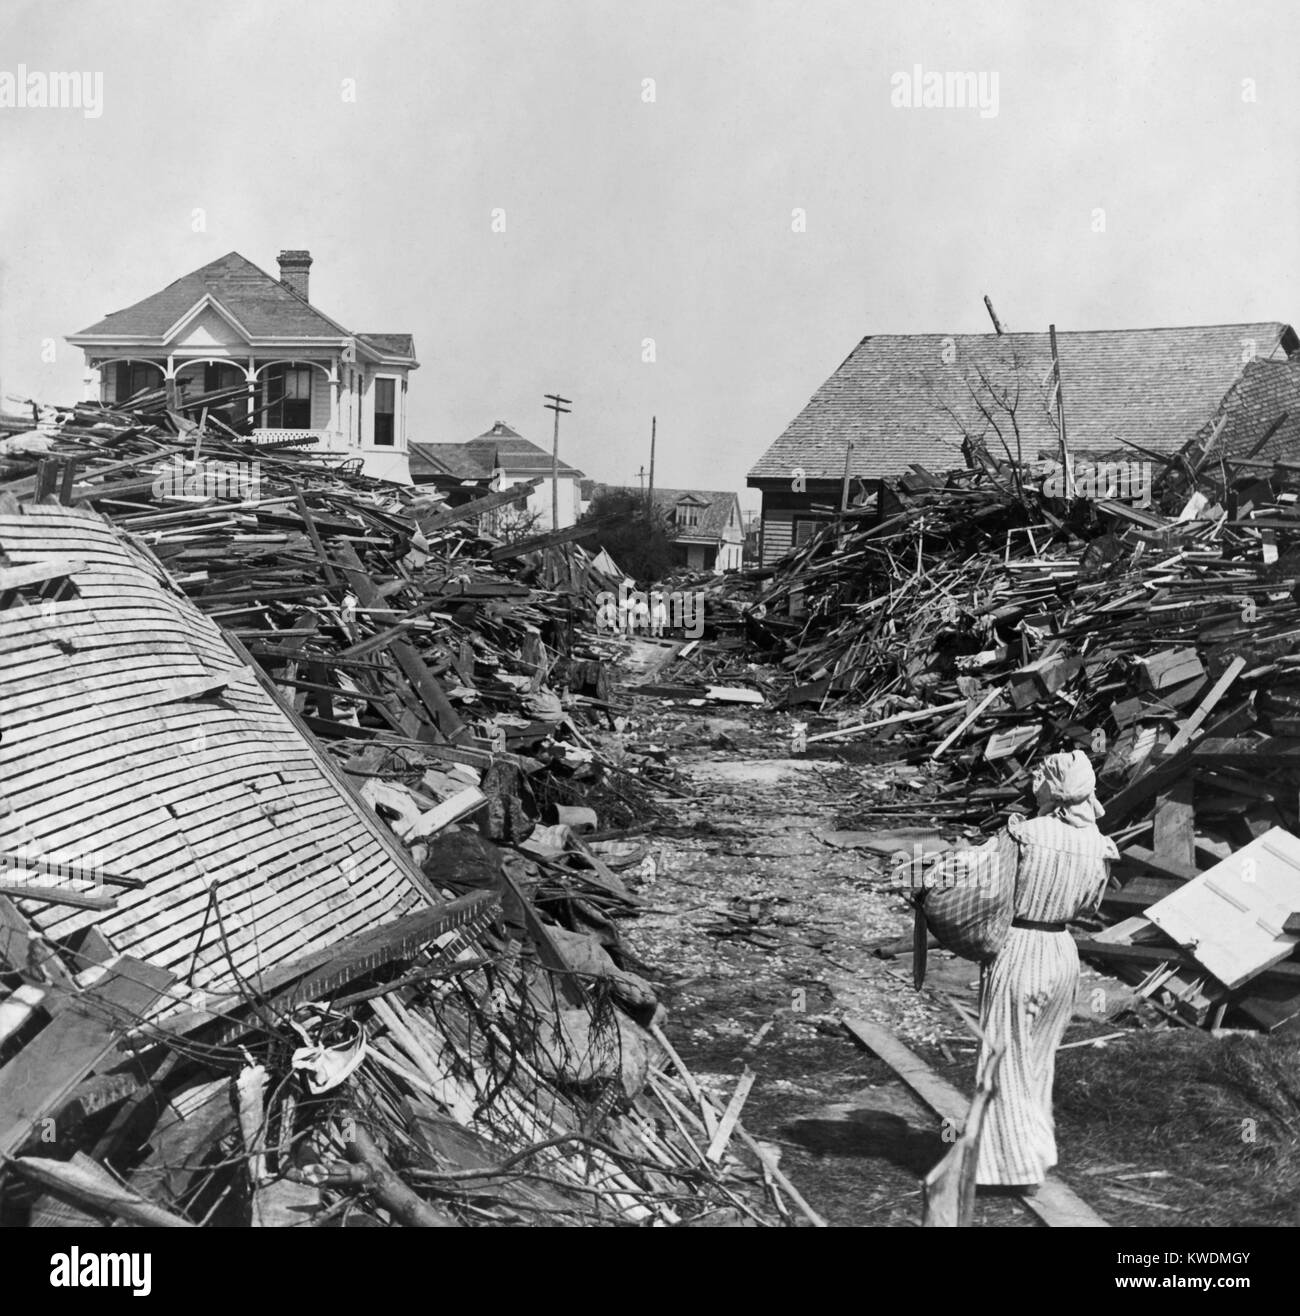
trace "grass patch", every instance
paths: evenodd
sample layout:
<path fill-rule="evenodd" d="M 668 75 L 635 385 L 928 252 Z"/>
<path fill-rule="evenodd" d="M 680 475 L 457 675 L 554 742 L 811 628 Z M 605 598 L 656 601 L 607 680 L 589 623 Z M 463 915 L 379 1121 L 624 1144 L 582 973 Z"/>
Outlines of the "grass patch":
<path fill-rule="evenodd" d="M 1238 1036 L 1218 1040 L 1196 1030 L 1144 1034 L 1100 1049 L 1082 1048 L 1059 1054 L 1054 1103 L 1063 1174 L 1115 1224 L 1244 1225 L 1300 1226 L 1300 1040 Z M 1166 1171 L 1167 1178 L 1121 1178 L 1150 1171 Z M 1105 1173 L 1089 1177 L 1088 1169 L 1105 1169 Z"/>

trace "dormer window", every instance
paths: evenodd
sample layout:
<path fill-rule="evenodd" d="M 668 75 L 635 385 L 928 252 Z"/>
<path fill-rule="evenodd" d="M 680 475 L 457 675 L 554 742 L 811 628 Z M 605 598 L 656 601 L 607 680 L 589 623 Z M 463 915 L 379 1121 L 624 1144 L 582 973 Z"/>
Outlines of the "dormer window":
<path fill-rule="evenodd" d="M 699 507 L 693 503 L 681 502 L 675 506 L 675 525 L 684 528 L 692 528 L 697 526 L 699 522 Z"/>

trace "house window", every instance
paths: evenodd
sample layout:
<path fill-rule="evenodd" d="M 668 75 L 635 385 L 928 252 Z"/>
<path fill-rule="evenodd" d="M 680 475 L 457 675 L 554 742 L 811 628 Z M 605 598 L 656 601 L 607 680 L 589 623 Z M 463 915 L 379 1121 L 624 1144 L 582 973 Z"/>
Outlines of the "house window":
<path fill-rule="evenodd" d="M 158 389 L 163 383 L 163 373 L 160 367 L 147 362 L 117 362 L 115 366 L 115 390 L 112 400 L 120 403 L 125 402 L 140 393 Z"/>
<path fill-rule="evenodd" d="M 393 446 L 395 442 L 395 381 L 390 378 L 376 378 L 375 386 L 374 445 L 379 446 Z"/>
<path fill-rule="evenodd" d="M 826 523 L 826 519 L 795 518 L 793 524 L 793 545 L 797 547 L 808 541 Z"/>
<path fill-rule="evenodd" d="M 697 526 L 699 522 L 699 506 L 687 503 L 682 503 L 675 506 L 675 522 L 678 527 L 691 528 Z"/>
<path fill-rule="evenodd" d="M 274 429 L 311 429 L 311 371 L 310 367 L 276 366 L 269 371 L 267 379 L 267 407 L 265 426 Z"/>

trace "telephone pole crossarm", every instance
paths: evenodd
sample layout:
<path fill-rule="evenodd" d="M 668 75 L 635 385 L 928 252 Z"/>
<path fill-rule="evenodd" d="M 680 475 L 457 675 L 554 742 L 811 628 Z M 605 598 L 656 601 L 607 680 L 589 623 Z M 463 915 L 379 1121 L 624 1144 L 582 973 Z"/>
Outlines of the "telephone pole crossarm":
<path fill-rule="evenodd" d="M 544 395 L 544 407 L 554 412 L 552 467 L 552 531 L 560 529 L 558 514 L 558 423 L 560 414 L 570 412 L 572 400 L 556 394 Z"/>

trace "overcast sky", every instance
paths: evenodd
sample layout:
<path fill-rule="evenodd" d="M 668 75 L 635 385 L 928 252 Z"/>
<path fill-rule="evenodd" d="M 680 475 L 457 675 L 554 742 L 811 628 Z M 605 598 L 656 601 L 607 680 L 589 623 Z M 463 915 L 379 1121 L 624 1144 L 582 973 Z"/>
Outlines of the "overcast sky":
<path fill-rule="evenodd" d="M 356 331 L 413 332 L 422 366 L 410 383 L 411 438 L 462 442 L 501 419 L 546 447 L 551 432 L 541 395 L 558 389 L 576 402 L 562 423 L 561 454 L 597 479 L 634 483 L 658 414 L 658 484 L 744 490 L 744 473 L 865 333 L 984 331 L 986 291 L 1009 329 L 1083 329 L 1297 318 L 1300 306 L 1294 105 L 1300 14 L 1292 3 L 963 3 L 669 0 L 433 0 L 183 3 L 6 1 L 0 21 L 0 70 L 102 71 L 103 112 L 0 107 L 0 391 L 59 402 L 82 397 L 82 355 L 61 339 L 232 249 L 274 274 L 280 248 L 310 248 L 312 302 Z M 922 71 L 997 73 L 997 110 L 892 106 L 891 76 Z"/>

